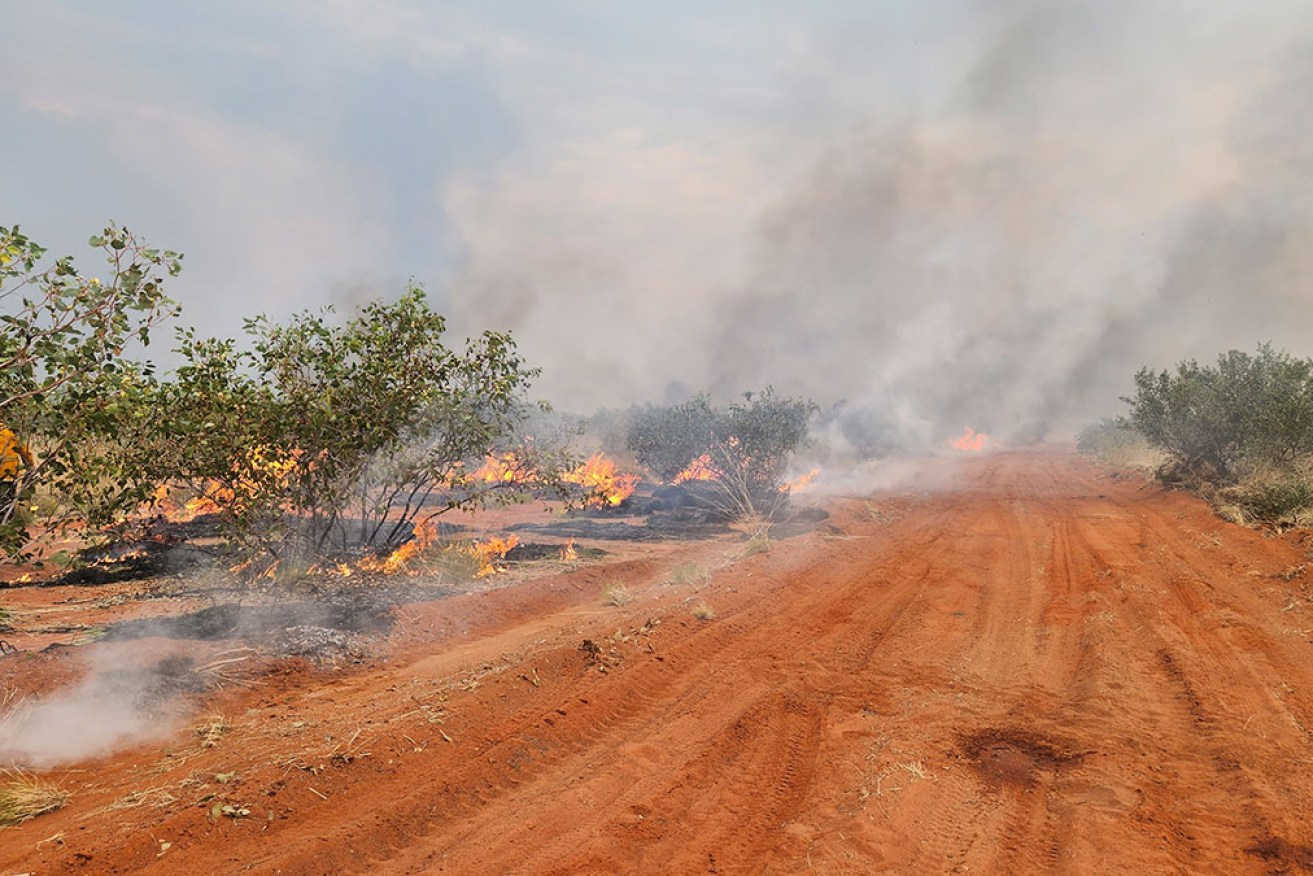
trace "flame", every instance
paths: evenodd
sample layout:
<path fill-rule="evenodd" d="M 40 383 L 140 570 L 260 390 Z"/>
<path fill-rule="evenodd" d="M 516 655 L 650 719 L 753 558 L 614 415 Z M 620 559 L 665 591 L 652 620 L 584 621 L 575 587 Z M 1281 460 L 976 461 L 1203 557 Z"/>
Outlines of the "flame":
<path fill-rule="evenodd" d="M 416 527 L 411 538 L 399 546 L 386 557 L 381 559 L 369 557 L 363 558 L 358 565 L 364 571 L 381 572 L 385 574 L 394 574 L 404 569 L 411 559 L 427 550 L 437 538 L 437 528 L 430 522 L 425 522 Z"/>
<path fill-rule="evenodd" d="M 988 435 L 975 432 L 971 427 L 966 427 L 964 435 L 949 442 L 950 447 L 958 450 L 975 452 L 983 450 L 986 446 L 990 439 Z"/>
<path fill-rule="evenodd" d="M 820 468 L 813 468 L 807 473 L 793 481 L 780 485 L 779 492 L 784 493 L 791 493 L 802 489 L 814 481 L 816 477 L 820 474 Z"/>
<path fill-rule="evenodd" d="M 186 489 L 166 483 L 157 487 L 146 507 L 175 523 L 188 523 L 201 516 L 220 513 L 239 504 L 243 498 L 256 492 L 260 486 L 255 478 L 243 472 L 243 465 L 234 468 L 231 478 L 226 481 L 208 478 Z M 244 464 L 245 470 L 272 475 L 275 483 L 285 487 L 290 482 L 291 474 L 302 458 L 302 452 L 294 449 L 286 459 L 271 459 L 268 450 L 256 448 L 248 454 Z M 171 498 L 175 488 L 194 495 L 180 506 Z M 314 467 L 311 459 L 305 463 L 308 468 Z M 291 511 L 290 507 L 284 506 L 284 510 Z"/>
<path fill-rule="evenodd" d="M 477 480 L 489 484 L 503 483 L 514 484 L 530 483 L 536 476 L 536 472 L 523 460 L 513 452 L 488 455 L 483 464 L 472 476 Z"/>
<path fill-rule="evenodd" d="M 505 538 L 495 537 L 486 542 L 475 542 L 470 549 L 474 557 L 478 560 L 480 565 L 476 577 L 482 578 L 497 572 L 496 561 L 504 558 L 507 553 L 518 544 L 518 536 L 510 535 Z"/>
<path fill-rule="evenodd" d="M 638 482 L 638 476 L 631 474 L 618 474 L 616 464 L 597 453 L 581 466 L 563 476 L 563 480 L 585 487 L 589 492 L 587 506 L 595 508 L 604 508 L 617 506 L 626 500 L 634 491 Z"/>
<path fill-rule="evenodd" d="M 673 479 L 672 483 L 676 485 L 695 480 L 704 481 L 716 480 L 720 476 L 713 464 L 710 454 L 703 454 L 691 462 L 688 466 Z"/>
<path fill-rule="evenodd" d="M 573 537 L 561 548 L 561 561 L 575 561 L 578 557 Z"/>

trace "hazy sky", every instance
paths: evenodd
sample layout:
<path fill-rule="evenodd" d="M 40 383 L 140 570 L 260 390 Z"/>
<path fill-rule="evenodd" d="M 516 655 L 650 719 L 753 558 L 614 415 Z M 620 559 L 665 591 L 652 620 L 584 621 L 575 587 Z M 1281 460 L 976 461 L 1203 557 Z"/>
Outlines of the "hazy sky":
<path fill-rule="evenodd" d="M 544 368 L 541 391 L 568 408 L 672 398 L 704 388 L 726 395 L 765 385 L 889 411 L 907 434 L 934 439 L 967 423 L 1000 432 L 1113 411 L 1135 368 L 1267 341 L 1313 355 L 1313 16 L 1301 2 L 927 0 L 808 3 L 431 2 L 388 0 L 178 3 L 0 0 L 0 218 L 59 251 L 85 252 L 84 237 L 114 218 L 159 245 L 186 251 L 186 271 L 173 287 L 188 322 L 231 335 L 242 319 L 396 293 L 410 276 L 423 283 L 460 332 L 512 328 L 529 358 Z"/>

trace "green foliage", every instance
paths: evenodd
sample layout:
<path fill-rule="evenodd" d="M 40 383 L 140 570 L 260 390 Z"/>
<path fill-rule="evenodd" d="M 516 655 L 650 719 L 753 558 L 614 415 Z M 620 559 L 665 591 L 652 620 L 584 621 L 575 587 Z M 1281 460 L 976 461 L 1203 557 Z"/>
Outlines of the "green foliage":
<path fill-rule="evenodd" d="M 0 420 L 31 446 L 37 461 L 23 473 L 18 495 L 27 498 L 38 483 L 56 500 L 39 522 L 56 530 L 73 522 L 96 528 L 120 521 L 149 494 L 151 486 L 136 463 L 142 428 L 149 421 L 155 383 L 150 365 L 127 358 L 125 349 L 149 343 L 152 328 L 176 313 L 175 304 L 164 295 L 164 280 L 180 273 L 182 255 L 148 247 L 126 229 L 111 225 L 88 242 L 103 251 L 108 266 L 103 279 L 82 274 L 68 255 L 48 264 L 45 250 L 14 227 L 0 227 Z M 31 504 L 19 501 L 0 508 L 0 551 L 16 557 L 25 556 L 30 544 Z"/>
<path fill-rule="evenodd" d="M 809 421 L 818 408 L 809 400 L 778 397 L 770 387 L 759 393 L 745 393 L 741 402 L 714 409 L 705 394 L 681 405 L 666 407 L 649 407 L 633 419 L 627 443 L 640 463 L 655 471 L 663 480 L 671 481 L 698 459 L 714 471 L 719 505 L 726 515 L 734 518 L 771 517 L 788 497 L 782 481 L 792 454 L 807 441 Z"/>
<path fill-rule="evenodd" d="M 712 458 L 723 479 L 731 477 L 743 491 L 755 497 L 779 493 L 792 453 L 807 440 L 809 420 L 818 409 L 810 400 L 777 397 L 771 387 L 759 393 L 745 393 L 743 401 L 718 412 L 713 429 Z"/>
<path fill-rule="evenodd" d="M 1174 373 L 1142 369 L 1135 375 L 1136 395 L 1123 400 L 1130 404 L 1129 422 L 1155 446 L 1170 455 L 1170 477 L 1192 482 L 1232 483 L 1243 474 L 1242 468 L 1263 465 L 1288 465 L 1313 451 L 1313 360 L 1296 358 L 1262 344 L 1254 356 L 1233 350 L 1219 357 L 1216 367 L 1202 366 L 1192 360 L 1178 364 Z"/>
<path fill-rule="evenodd" d="M 183 333 L 179 350 L 184 360 L 173 381 L 161 387 L 162 433 L 172 436 L 167 451 L 158 455 L 160 480 L 181 477 L 222 506 L 237 541 L 254 552 L 263 551 L 280 558 L 338 553 L 361 544 L 390 549 L 409 538 L 414 526 L 448 510 L 516 494 L 517 484 L 476 482 L 469 473 L 486 454 L 512 440 L 527 410 L 522 396 L 537 372 L 526 367 L 509 336 L 488 331 L 457 353 L 444 345 L 445 319 L 430 309 L 421 289 L 414 287 L 394 303 L 372 303 L 341 325 L 330 322 L 331 312 L 302 314 L 279 326 L 262 317 L 247 322 L 251 345 L 240 350 L 232 340 L 198 339 L 192 331 Z M 520 447 L 521 459 L 532 459 L 532 447 Z"/>
<path fill-rule="evenodd" d="M 639 462 L 648 468 L 664 481 L 670 482 L 686 469 L 693 460 L 706 453 L 715 439 L 718 416 L 707 395 L 699 395 L 687 402 L 671 406 L 650 406 L 636 414 L 630 424 L 626 443 Z"/>

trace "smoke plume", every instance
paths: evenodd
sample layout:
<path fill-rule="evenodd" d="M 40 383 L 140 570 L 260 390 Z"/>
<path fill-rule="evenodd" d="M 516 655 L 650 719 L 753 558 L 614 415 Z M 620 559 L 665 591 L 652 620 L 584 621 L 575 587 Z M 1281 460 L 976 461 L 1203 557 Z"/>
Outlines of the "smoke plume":
<path fill-rule="evenodd" d="M 543 392 L 569 408 L 665 399 L 687 387 L 729 397 L 764 385 L 870 413 L 904 445 L 937 444 L 969 425 L 1002 438 L 1069 433 L 1091 418 L 1118 411 L 1134 370 L 1269 341 L 1303 355 L 1313 353 L 1313 245 L 1313 52 L 1313 22 L 1299 3 L 985 2 L 965 3 L 952 21 L 934 19 L 887 52 L 897 65 L 868 60 L 873 42 L 814 32 L 783 68 L 775 107 L 785 122 L 734 150 L 721 137 L 657 145 L 641 136 L 577 144 L 556 160 L 510 165 L 494 179 L 464 180 L 449 192 L 448 208 L 466 233 L 469 259 L 453 293 L 461 319 L 513 329 L 530 359 L 544 367 Z M 909 77 L 920 86 L 898 90 L 889 83 Z"/>

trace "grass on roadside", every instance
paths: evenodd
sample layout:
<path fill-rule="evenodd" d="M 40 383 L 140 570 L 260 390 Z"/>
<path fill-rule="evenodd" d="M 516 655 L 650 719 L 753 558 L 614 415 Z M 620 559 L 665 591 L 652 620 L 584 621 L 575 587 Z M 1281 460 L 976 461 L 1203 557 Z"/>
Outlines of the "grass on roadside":
<path fill-rule="evenodd" d="M 618 607 L 623 606 L 633 601 L 634 597 L 632 593 L 625 584 L 618 582 L 610 582 L 603 589 L 601 593 L 601 597 L 604 602 L 609 605 Z"/>
<path fill-rule="evenodd" d="M 43 814 L 60 809 L 68 802 L 69 794 L 61 788 L 22 770 L 15 769 L 4 772 L 4 780 L 0 787 L 0 826 L 11 826 L 19 824 Z"/>

